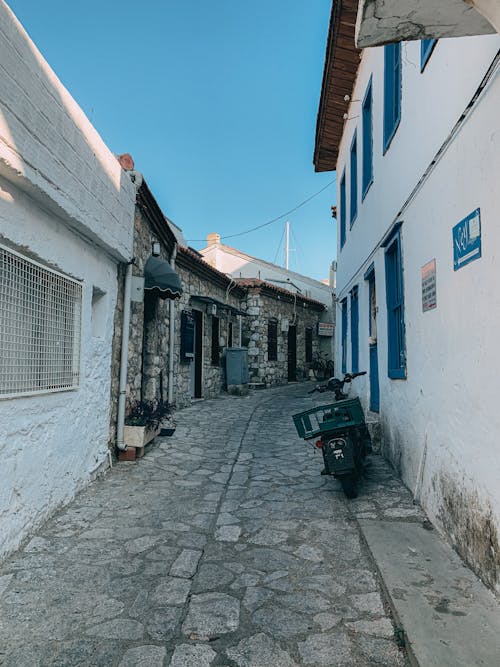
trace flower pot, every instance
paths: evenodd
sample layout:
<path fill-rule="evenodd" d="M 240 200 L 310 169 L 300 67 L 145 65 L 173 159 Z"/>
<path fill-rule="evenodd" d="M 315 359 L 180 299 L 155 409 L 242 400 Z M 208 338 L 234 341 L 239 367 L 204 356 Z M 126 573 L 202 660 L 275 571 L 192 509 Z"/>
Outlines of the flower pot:
<path fill-rule="evenodd" d="M 159 429 L 150 429 L 144 426 L 133 426 L 125 425 L 124 430 L 124 441 L 127 447 L 142 448 L 159 434 Z"/>

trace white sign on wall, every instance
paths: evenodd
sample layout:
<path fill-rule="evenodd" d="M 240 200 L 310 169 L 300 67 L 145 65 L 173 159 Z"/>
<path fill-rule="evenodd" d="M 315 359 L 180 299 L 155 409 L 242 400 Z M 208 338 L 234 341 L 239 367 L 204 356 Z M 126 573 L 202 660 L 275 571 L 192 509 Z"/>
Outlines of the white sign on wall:
<path fill-rule="evenodd" d="M 334 333 L 334 324 L 329 322 L 318 322 L 317 333 L 318 336 L 323 336 L 332 337 Z"/>
<path fill-rule="evenodd" d="M 437 307 L 436 282 L 436 260 L 434 259 L 422 267 L 421 273 L 422 281 L 422 311 L 426 312 Z"/>

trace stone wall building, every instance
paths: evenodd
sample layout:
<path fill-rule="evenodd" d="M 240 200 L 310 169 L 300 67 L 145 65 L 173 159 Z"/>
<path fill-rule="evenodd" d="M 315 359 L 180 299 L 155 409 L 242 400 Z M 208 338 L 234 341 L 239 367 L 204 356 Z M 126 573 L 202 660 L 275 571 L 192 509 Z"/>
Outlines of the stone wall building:
<path fill-rule="evenodd" d="M 240 330 L 241 302 L 245 297 L 246 291 L 227 276 L 206 263 L 200 254 L 190 248 L 180 246 L 177 258 L 177 270 L 183 284 L 183 294 L 176 308 L 177 314 L 175 332 L 175 374 L 174 401 L 178 407 L 186 406 L 195 398 L 212 398 L 220 394 L 225 385 L 224 363 L 225 359 L 225 348 L 241 345 Z M 184 337 L 188 336 L 186 322 L 194 326 L 194 350 L 186 355 Z"/>
<path fill-rule="evenodd" d="M 317 333 L 317 325 L 325 308 L 325 304 L 258 279 L 237 279 L 238 285 L 245 288 L 247 292 L 243 307 L 246 314 L 243 326 L 243 345 L 248 346 L 250 382 L 270 386 L 307 378 L 314 356 L 318 352 L 320 343 Z"/>

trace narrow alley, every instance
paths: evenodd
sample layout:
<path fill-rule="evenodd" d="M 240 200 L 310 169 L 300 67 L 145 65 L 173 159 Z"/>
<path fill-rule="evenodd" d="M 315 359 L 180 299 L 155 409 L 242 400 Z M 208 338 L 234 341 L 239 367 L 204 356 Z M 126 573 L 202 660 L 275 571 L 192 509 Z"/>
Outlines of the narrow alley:
<path fill-rule="evenodd" d="M 290 415 L 310 405 L 305 384 L 254 393 L 244 398 L 229 397 L 197 403 L 178 413 L 178 428 L 173 438 L 158 438 L 137 462 L 119 464 L 107 475 L 93 483 L 45 526 L 0 569 L 0 663 L 1 667 L 86 666 L 91 665 L 197 667 L 214 666 L 263 667 L 383 665 L 406 666 L 406 654 L 398 649 L 388 608 L 385 604 L 375 567 L 360 534 L 357 518 L 382 517 L 421 522 L 423 515 L 380 457 L 371 457 L 361 495 L 356 501 L 346 501 L 337 482 L 319 475 L 322 465 L 319 454 L 297 437 Z"/>

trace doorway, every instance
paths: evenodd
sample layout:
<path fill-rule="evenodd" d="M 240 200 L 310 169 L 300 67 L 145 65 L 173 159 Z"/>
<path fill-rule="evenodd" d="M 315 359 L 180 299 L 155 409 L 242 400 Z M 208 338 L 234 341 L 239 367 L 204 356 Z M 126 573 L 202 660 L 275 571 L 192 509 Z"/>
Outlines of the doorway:
<path fill-rule="evenodd" d="M 377 322 L 376 318 L 377 310 L 375 274 L 373 269 L 367 276 L 369 291 L 369 369 L 370 391 L 370 410 L 374 412 L 379 412 L 380 403 L 379 386 L 378 357 L 377 332 Z"/>
<path fill-rule="evenodd" d="M 190 392 L 191 398 L 202 398 L 202 379 L 203 349 L 202 345 L 203 337 L 203 313 L 197 310 L 193 310 L 192 313 L 194 320 L 194 355 L 193 360 L 190 365 Z"/>
<path fill-rule="evenodd" d="M 296 329 L 296 325 L 290 325 L 288 331 L 288 378 L 287 378 L 289 382 L 296 382 L 296 373 L 297 351 Z"/>

